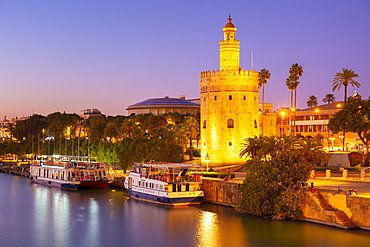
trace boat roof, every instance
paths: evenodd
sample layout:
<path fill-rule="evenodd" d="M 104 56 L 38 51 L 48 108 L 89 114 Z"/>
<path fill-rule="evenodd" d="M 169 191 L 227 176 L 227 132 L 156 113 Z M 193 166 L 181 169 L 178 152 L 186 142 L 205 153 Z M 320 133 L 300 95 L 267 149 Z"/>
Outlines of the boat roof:
<path fill-rule="evenodd" d="M 37 158 L 52 159 L 57 159 L 74 160 L 84 160 L 93 159 L 91 160 L 97 159 L 96 157 L 82 156 L 73 156 L 57 155 L 39 155 L 41 156 L 37 156 Z"/>

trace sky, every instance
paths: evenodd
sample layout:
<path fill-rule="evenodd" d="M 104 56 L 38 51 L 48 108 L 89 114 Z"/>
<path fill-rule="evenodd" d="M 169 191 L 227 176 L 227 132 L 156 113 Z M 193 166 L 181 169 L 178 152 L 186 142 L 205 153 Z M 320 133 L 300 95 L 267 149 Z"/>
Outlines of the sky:
<path fill-rule="evenodd" d="M 300 64 L 304 71 L 297 90 L 297 108 L 306 108 L 308 97 L 315 94 L 321 104 L 325 95 L 332 92 L 332 81 L 335 74 L 345 68 L 353 69 L 359 76 L 360 88 L 349 87 L 349 96 L 356 90 L 364 98 L 370 97 L 370 0 L 221 0 L 72 0 L 54 1 L 46 0 L 0 0 L 0 119 L 27 116 L 34 114 L 47 115 L 56 111 L 79 114 L 85 109 L 98 108 L 106 115 L 127 115 L 127 106 L 149 99 L 167 96 L 176 98 L 183 94 L 188 99 L 199 98 L 200 71 L 219 69 L 219 41 L 223 39 L 223 28 L 230 13 L 234 25 L 238 28 L 236 38 L 241 43 L 240 66 L 258 71 L 266 67 L 271 73 L 271 78 L 265 86 L 265 102 L 274 104 L 275 109 L 289 106 L 289 91 L 285 84 L 290 66 L 294 63 Z M 343 100 L 344 90 L 333 92 L 337 100 Z"/>

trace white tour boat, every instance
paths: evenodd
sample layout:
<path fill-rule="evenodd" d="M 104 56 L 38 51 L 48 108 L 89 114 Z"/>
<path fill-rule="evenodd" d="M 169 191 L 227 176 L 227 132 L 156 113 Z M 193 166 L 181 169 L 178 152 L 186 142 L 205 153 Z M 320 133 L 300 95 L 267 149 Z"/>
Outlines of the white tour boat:
<path fill-rule="evenodd" d="M 176 206 L 199 205 L 203 200 L 204 194 L 200 187 L 201 183 L 201 177 L 200 173 L 189 172 L 191 168 L 196 168 L 195 166 L 184 164 L 134 164 L 133 169 L 126 178 L 124 184 L 125 187 L 128 191 L 131 197 L 135 199 L 171 206 Z"/>
<path fill-rule="evenodd" d="M 92 161 L 90 161 L 95 159 L 90 157 L 70 156 L 63 156 L 56 155 L 52 156 L 38 156 L 36 160 L 35 159 L 30 167 L 30 175 L 31 183 L 43 184 L 52 187 L 57 187 L 63 189 L 74 190 L 88 188 L 108 188 L 109 182 L 108 168 L 107 168 L 105 163 Z"/>

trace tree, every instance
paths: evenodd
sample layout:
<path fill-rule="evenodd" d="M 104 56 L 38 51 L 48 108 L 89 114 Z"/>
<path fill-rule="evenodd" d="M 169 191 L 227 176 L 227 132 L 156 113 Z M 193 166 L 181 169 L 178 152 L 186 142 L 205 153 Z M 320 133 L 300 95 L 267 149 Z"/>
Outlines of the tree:
<path fill-rule="evenodd" d="M 351 85 L 359 88 L 361 85 L 360 83 L 354 80 L 354 78 L 358 78 L 360 76 L 351 69 L 347 69 L 342 68 L 342 72 L 339 72 L 334 75 L 334 77 L 332 87 L 332 91 L 339 90 L 341 86 L 344 86 L 344 104 L 346 104 L 347 98 L 347 89 L 348 85 Z"/>
<path fill-rule="evenodd" d="M 361 100 L 361 98 L 357 98 L 349 98 L 347 103 L 342 110 L 336 113 L 332 119 L 330 119 L 328 127 L 334 133 L 338 133 L 342 131 L 348 132 L 352 132 L 356 133 L 366 148 L 366 152 L 368 152 L 370 141 L 370 98 L 366 101 Z"/>
<path fill-rule="evenodd" d="M 327 95 L 323 98 L 322 102 L 323 100 L 323 102 L 328 104 L 333 103 L 335 102 L 335 98 L 334 94 L 325 94 Z"/>
<path fill-rule="evenodd" d="M 245 145 L 240 155 L 248 158 L 245 167 L 247 174 L 245 179 L 241 187 L 242 198 L 237 208 L 238 211 L 245 212 L 260 216 L 270 216 L 275 219 L 282 219 L 286 218 L 299 219 L 303 218 L 301 207 L 305 192 L 304 185 L 308 179 L 311 169 L 319 163 L 322 159 L 326 160 L 327 156 L 321 151 L 322 145 L 318 138 L 300 138 L 297 136 L 274 136 L 272 137 L 262 137 L 246 138 Z"/>
<path fill-rule="evenodd" d="M 317 97 L 313 95 L 312 95 L 310 96 L 309 97 L 307 102 L 306 102 L 308 107 L 316 107 L 318 104 Z"/>
<path fill-rule="evenodd" d="M 262 115 L 265 115 L 264 106 L 264 85 L 267 84 L 267 80 L 270 79 L 271 75 L 269 71 L 270 70 L 268 70 L 264 68 L 259 72 L 259 76 L 258 81 L 259 81 L 259 85 L 260 89 L 262 86 Z M 262 121 L 262 136 L 263 134 L 263 126 L 264 126 Z M 262 120 L 263 122 L 263 118 L 262 116 Z"/>
<path fill-rule="evenodd" d="M 289 90 L 291 90 L 291 108 L 293 108 L 293 116 L 292 115 L 293 120 L 293 124 L 292 133 L 294 133 L 295 125 L 295 115 L 297 107 L 296 105 L 297 99 L 296 101 L 297 92 L 297 88 L 300 83 L 299 80 L 303 73 L 303 67 L 297 63 L 293 64 L 289 70 L 289 75 L 287 79 L 286 80 L 286 86 L 287 84 Z M 293 91 L 294 93 L 294 98 L 293 95 Z M 292 106 L 293 103 L 293 107 Z"/>
<path fill-rule="evenodd" d="M 296 94 L 297 88 L 300 83 L 299 80 L 303 73 L 303 67 L 297 63 L 293 64 L 289 70 L 289 76 L 287 79 L 287 83 L 289 82 L 294 91 L 294 104 L 293 106 L 295 110 L 296 108 Z"/>

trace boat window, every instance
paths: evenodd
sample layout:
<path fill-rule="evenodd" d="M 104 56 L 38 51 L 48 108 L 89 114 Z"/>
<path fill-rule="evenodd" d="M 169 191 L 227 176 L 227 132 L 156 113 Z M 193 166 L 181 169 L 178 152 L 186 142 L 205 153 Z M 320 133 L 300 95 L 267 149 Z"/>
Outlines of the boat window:
<path fill-rule="evenodd" d="M 190 191 L 190 184 L 186 184 L 186 191 Z"/>
<path fill-rule="evenodd" d="M 172 192 L 176 192 L 176 184 L 172 184 Z"/>
<path fill-rule="evenodd" d="M 160 190 L 163 190 L 163 185 L 160 185 Z"/>
<path fill-rule="evenodd" d="M 180 193 L 181 190 L 181 184 L 178 184 L 177 188 Z"/>

